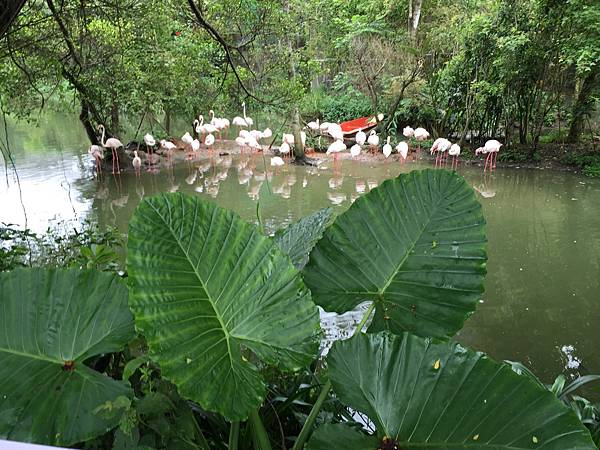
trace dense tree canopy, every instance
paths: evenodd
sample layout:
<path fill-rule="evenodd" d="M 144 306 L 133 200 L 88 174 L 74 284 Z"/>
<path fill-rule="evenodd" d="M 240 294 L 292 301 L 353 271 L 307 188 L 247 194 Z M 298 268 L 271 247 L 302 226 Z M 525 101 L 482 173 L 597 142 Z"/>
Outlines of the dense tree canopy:
<path fill-rule="evenodd" d="M 465 141 L 500 135 L 507 141 L 536 146 L 541 135 L 551 127 L 562 127 L 572 142 L 590 130 L 589 118 L 597 103 L 600 90 L 600 5 L 592 0 L 459 0 L 452 2 L 424 0 L 346 2 L 339 0 L 225 0 L 220 2 L 187 0 L 123 0 L 115 1 L 29 0 L 0 42 L 0 103 L 4 111 L 26 117 L 41 108 L 75 108 L 93 141 L 97 124 L 103 121 L 114 135 L 124 133 L 123 121 L 130 120 L 136 126 L 144 121 L 169 135 L 172 117 L 190 121 L 200 112 L 213 108 L 228 114 L 237 113 L 243 100 L 256 112 L 289 118 L 298 106 L 303 119 L 341 120 L 377 112 L 388 113 L 382 126 L 391 131 L 407 124 L 420 124 L 434 129 L 434 135 L 449 134 Z"/>

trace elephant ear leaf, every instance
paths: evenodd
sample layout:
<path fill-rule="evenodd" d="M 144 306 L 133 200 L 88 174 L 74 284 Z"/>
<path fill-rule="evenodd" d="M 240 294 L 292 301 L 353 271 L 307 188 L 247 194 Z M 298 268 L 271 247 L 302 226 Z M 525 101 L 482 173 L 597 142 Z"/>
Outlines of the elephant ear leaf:
<path fill-rule="evenodd" d="M 330 208 L 325 208 L 302 218 L 284 229 L 278 230 L 275 234 L 274 239 L 282 251 L 288 255 L 297 269 L 301 270 L 308 261 L 309 254 L 313 247 L 322 236 L 325 229 L 329 223 L 334 211 Z"/>
<path fill-rule="evenodd" d="M 39 269 L 19 269 L 0 274 L 0 361 L 0 438 L 54 445 L 67 446 L 99 436 L 118 424 L 121 415 L 118 411 L 109 415 L 100 413 L 102 406 L 132 396 L 132 391 L 123 383 L 112 379 L 89 368 L 83 363 L 91 357 L 106 353 L 120 351 L 134 336 L 133 318 L 127 307 L 127 288 L 116 275 L 89 270 Z"/>
<path fill-rule="evenodd" d="M 215 411 L 232 421 L 245 419 L 251 411 L 259 407 L 266 394 L 266 386 L 258 369 L 261 364 L 277 365 L 282 370 L 295 371 L 314 360 L 318 350 L 320 329 L 318 311 L 298 272 L 273 240 L 261 234 L 255 226 L 244 221 L 232 212 L 198 198 L 177 193 L 160 195 L 143 201 L 138 207 L 130 223 L 128 246 L 128 261 L 130 300 L 137 326 L 147 339 L 151 358 L 161 365 L 162 374 L 177 386 L 181 395 L 197 402 L 205 409 Z"/>
<path fill-rule="evenodd" d="M 329 227 L 312 251 L 303 273 L 305 282 L 311 290 L 314 301 L 326 310 L 341 313 L 352 309 L 365 300 L 370 300 L 376 303 L 375 316 L 368 331 L 388 330 L 396 334 L 406 331 L 422 336 L 449 337 L 459 330 L 468 316 L 474 312 L 477 301 L 482 293 L 486 267 L 484 220 L 481 208 L 472 189 L 461 176 L 447 170 L 424 170 L 411 172 L 385 182 L 359 199 Z"/>
<path fill-rule="evenodd" d="M 328 356 L 328 368 L 333 387 L 341 402 L 353 409 L 365 413 L 375 424 L 378 444 L 385 439 L 403 449 L 421 448 L 526 449 L 595 449 L 589 431 L 582 425 L 572 410 L 559 401 L 554 395 L 527 376 L 517 374 L 506 364 L 497 362 L 480 353 L 465 349 L 458 344 L 422 338 L 406 333 L 397 336 L 386 332 L 375 334 L 361 334 L 349 340 L 336 342 Z M 317 431 L 313 439 L 317 440 L 326 432 L 331 442 L 336 442 L 336 437 L 331 430 Z M 336 435 L 343 443 L 344 430 Z M 347 450 L 356 450 L 366 448 L 348 446 Z M 377 444 L 372 449 L 393 447 L 381 447 Z"/>

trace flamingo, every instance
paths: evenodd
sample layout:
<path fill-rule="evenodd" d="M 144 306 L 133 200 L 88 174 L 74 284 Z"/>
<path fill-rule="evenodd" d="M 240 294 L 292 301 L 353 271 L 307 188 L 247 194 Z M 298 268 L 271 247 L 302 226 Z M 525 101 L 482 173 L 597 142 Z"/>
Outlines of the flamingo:
<path fill-rule="evenodd" d="M 355 138 L 356 142 L 359 146 L 363 146 L 365 143 L 367 139 L 367 137 L 363 130 L 361 130 L 357 132 Z"/>
<path fill-rule="evenodd" d="M 338 152 L 339 153 L 345 151 L 347 148 L 346 144 L 344 144 L 343 140 L 339 139 L 336 140 L 336 141 L 329 145 L 326 154 L 330 154 L 333 153 L 334 163 L 334 165 L 337 161 Z"/>
<path fill-rule="evenodd" d="M 222 118 L 221 121 L 222 121 L 223 129 L 225 133 L 226 137 L 228 137 L 228 131 L 231 125 L 229 119 L 225 118 Z"/>
<path fill-rule="evenodd" d="M 239 136 L 235 138 L 235 142 L 240 148 L 240 153 L 243 153 L 243 149 L 246 145 L 246 140 L 244 137 L 240 136 Z"/>
<path fill-rule="evenodd" d="M 273 134 L 271 129 L 270 128 L 266 128 L 262 133 L 262 138 L 265 139 L 271 138 Z"/>
<path fill-rule="evenodd" d="M 284 139 L 279 149 L 279 153 L 285 156 L 289 156 L 291 151 L 291 148 L 288 142 Z"/>
<path fill-rule="evenodd" d="M 112 153 L 112 173 L 115 174 L 115 165 L 117 169 L 117 173 L 120 173 L 120 170 L 118 154 L 118 148 L 123 147 L 121 141 L 115 138 L 110 138 L 104 141 L 105 135 L 105 127 L 101 124 L 98 129 L 102 131 L 101 143 L 102 147 L 106 148 L 110 148 Z"/>
<path fill-rule="evenodd" d="M 169 162 L 170 163 L 174 151 L 177 147 L 174 143 L 169 141 L 164 140 L 160 140 L 160 147 L 165 150 L 166 155 Z"/>
<path fill-rule="evenodd" d="M 307 124 L 307 127 L 312 130 L 315 131 L 319 131 L 320 129 L 320 124 L 319 119 L 314 120 L 316 121 L 312 121 Z"/>
<path fill-rule="evenodd" d="M 361 146 L 357 143 L 358 144 L 354 144 L 350 149 L 350 153 L 352 157 L 353 158 L 354 158 L 360 155 L 361 151 Z"/>
<path fill-rule="evenodd" d="M 277 167 L 284 166 L 285 164 L 284 160 L 280 157 L 276 156 L 271 158 L 270 163 L 271 166 L 276 168 L 275 171 L 277 171 Z"/>
<path fill-rule="evenodd" d="M 248 127 L 249 127 L 253 126 L 254 122 L 252 118 L 248 117 L 246 114 L 246 105 L 244 101 L 242 104 L 243 109 L 243 113 L 244 119 Z"/>
<path fill-rule="evenodd" d="M 152 150 L 156 144 L 156 142 L 154 138 L 151 134 L 148 133 L 144 135 L 144 141 L 147 148 L 148 154 L 148 159 L 151 165 L 155 162 L 154 161 Z M 147 170 L 151 170 L 150 168 Z"/>
<path fill-rule="evenodd" d="M 406 126 L 403 130 L 403 134 L 405 137 L 410 139 L 410 138 L 414 137 L 414 133 L 415 131 L 412 127 L 408 126 Z"/>
<path fill-rule="evenodd" d="M 377 135 L 375 130 L 372 130 L 370 133 L 367 141 L 373 153 L 375 152 L 375 149 L 377 149 L 379 144 L 379 136 Z"/>
<path fill-rule="evenodd" d="M 435 165 L 436 167 L 441 164 L 444 158 L 444 152 L 448 150 L 452 145 L 450 141 L 444 138 L 437 138 L 434 142 L 430 150 L 431 155 L 436 154 Z"/>
<path fill-rule="evenodd" d="M 88 153 L 92 156 L 93 156 L 95 160 L 97 173 L 100 175 L 102 171 L 101 161 L 104 157 L 103 151 L 101 146 L 95 145 L 91 145 L 88 150 Z"/>
<path fill-rule="evenodd" d="M 133 165 L 135 171 L 136 177 L 139 177 L 140 175 L 142 161 L 138 154 L 137 150 L 135 150 L 134 153 L 134 157 L 132 161 L 132 165 Z"/>
<path fill-rule="evenodd" d="M 413 135 L 414 137 L 419 143 L 418 151 L 420 152 L 420 142 L 421 142 L 429 138 L 430 134 L 424 128 L 418 127 L 420 128 L 415 129 Z"/>
<path fill-rule="evenodd" d="M 193 158 L 196 159 L 197 153 L 201 146 L 201 144 L 199 140 L 198 139 L 194 139 L 191 145 L 193 154 Z"/>
<path fill-rule="evenodd" d="M 458 157 L 460 156 L 461 150 L 460 146 L 457 144 L 453 144 L 448 151 L 448 154 L 453 157 L 452 164 L 452 169 L 457 169 L 458 167 Z"/>
<path fill-rule="evenodd" d="M 211 133 L 209 133 L 206 137 L 205 141 L 204 142 L 210 153 L 211 149 L 211 148 L 215 141 L 215 138 L 213 134 Z"/>
<path fill-rule="evenodd" d="M 401 158 L 400 160 L 401 164 L 405 163 L 408 153 L 409 148 L 407 143 L 403 141 L 396 146 L 396 151 L 400 154 Z"/>
<path fill-rule="evenodd" d="M 383 153 L 386 159 L 391 155 L 392 151 L 392 147 L 390 144 L 391 137 L 389 136 L 388 135 L 386 144 L 383 147 Z"/>
<path fill-rule="evenodd" d="M 496 140 L 488 140 L 483 147 L 476 149 L 475 153 L 476 155 L 480 153 L 487 154 L 484 166 L 484 173 L 487 169 L 492 170 L 496 168 L 496 158 L 500 148 L 503 144 Z"/>

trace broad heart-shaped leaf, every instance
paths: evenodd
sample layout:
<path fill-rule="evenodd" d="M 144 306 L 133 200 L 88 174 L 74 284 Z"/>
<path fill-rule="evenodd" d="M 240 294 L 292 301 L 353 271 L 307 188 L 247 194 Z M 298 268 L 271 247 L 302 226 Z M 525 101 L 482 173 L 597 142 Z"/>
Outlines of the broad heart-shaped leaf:
<path fill-rule="evenodd" d="M 304 279 L 316 303 L 328 311 L 346 312 L 367 299 L 376 302 L 375 316 L 368 330 L 372 332 L 386 329 L 395 333 L 406 331 L 423 336 L 445 337 L 452 335 L 461 328 L 465 320 L 475 309 L 476 303 L 482 292 L 486 261 L 484 223 L 481 206 L 477 201 L 473 191 L 463 178 L 447 170 L 423 170 L 402 174 L 395 179 L 389 180 L 359 199 L 328 228 L 311 253 L 309 262 L 304 269 Z"/>
<path fill-rule="evenodd" d="M 294 265 L 298 270 L 302 269 L 308 261 L 309 253 L 317 242 L 322 236 L 324 231 L 331 219 L 333 212 L 332 208 L 324 208 L 302 218 L 284 229 L 278 230 L 273 237 L 275 241 L 283 252 L 288 254 Z"/>
<path fill-rule="evenodd" d="M 132 392 L 124 383 L 114 380 L 87 367 L 83 362 L 88 358 L 105 353 L 120 351 L 134 336 L 133 318 L 127 307 L 127 287 L 117 276 L 92 270 L 36 269 L 18 269 L 0 275 L 0 438 L 65 446 L 90 439 L 104 433 L 118 424 L 121 415 L 108 418 L 96 413 L 96 408 L 121 396 L 132 397 Z"/>
<path fill-rule="evenodd" d="M 553 450 L 594 449 L 589 432 L 576 417 L 574 413 L 545 388 L 541 387 L 527 376 L 518 375 L 506 364 L 497 362 L 480 353 L 465 349 L 458 344 L 422 338 L 407 333 L 397 336 L 383 332 L 376 334 L 360 334 L 349 340 L 336 342 L 328 355 L 329 372 L 334 390 L 342 402 L 354 409 L 365 413 L 377 426 L 377 438 L 392 437 L 402 449 L 423 448 L 537 449 Z"/>
<path fill-rule="evenodd" d="M 218 412 L 230 420 L 241 420 L 260 405 L 265 396 L 266 388 L 259 371 L 246 350 L 253 352 L 258 359 L 286 370 L 296 370 L 313 360 L 317 353 L 320 333 L 318 310 L 296 269 L 270 238 L 263 236 L 255 226 L 245 222 L 232 212 L 198 198 L 177 193 L 165 194 L 145 200 L 138 207 L 130 223 L 128 247 L 128 264 L 130 288 L 130 306 L 134 313 L 137 326 L 147 339 L 151 358 L 160 364 L 163 375 L 177 385 L 181 395 L 197 402 L 206 409 Z"/>
<path fill-rule="evenodd" d="M 307 448 L 309 450 L 334 450 L 340 448 L 346 450 L 368 450 L 379 449 L 380 440 L 374 436 L 363 433 L 354 428 L 344 424 L 332 424 L 326 423 L 318 428 L 309 441 Z"/>

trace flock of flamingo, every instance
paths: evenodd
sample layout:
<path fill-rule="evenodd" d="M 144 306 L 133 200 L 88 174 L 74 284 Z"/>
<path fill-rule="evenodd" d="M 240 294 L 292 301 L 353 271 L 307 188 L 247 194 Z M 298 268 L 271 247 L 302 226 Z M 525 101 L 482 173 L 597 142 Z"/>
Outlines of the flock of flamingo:
<path fill-rule="evenodd" d="M 263 130 L 251 129 L 255 121 L 246 115 L 246 105 L 242 102 L 243 116 L 236 116 L 231 122 L 225 118 L 216 117 L 213 110 L 209 111 L 210 119 L 206 124 L 203 115 L 194 120 L 192 134 L 188 131 L 178 140 L 160 140 L 158 144 L 151 134 L 145 134 L 143 139 L 146 152 L 140 150 L 140 143 L 131 154 L 131 163 L 137 177 L 141 174 L 143 164 L 148 172 L 156 173 L 162 156 L 168 166 L 172 163 L 176 150 L 183 150 L 186 161 L 196 160 L 203 143 L 210 156 L 216 141 L 224 139 L 232 125 L 239 129 L 235 142 L 243 153 L 247 150 L 252 153 L 257 153 L 263 150 L 262 140 L 271 138 L 274 134 L 269 127 Z M 348 150 L 341 125 L 337 123 L 321 122 L 317 119 L 308 123 L 305 128 L 320 141 L 323 136 L 332 139 L 325 154 L 332 154 L 335 168 L 339 154 Z M 101 174 L 104 149 L 110 149 L 112 153 L 112 174 L 120 173 L 119 148 L 124 147 L 123 143 L 116 138 L 105 139 L 105 127 L 101 124 L 98 129 L 102 133 L 100 145 L 92 145 L 87 152 L 95 159 L 97 172 Z M 458 166 L 461 149 L 459 145 L 445 138 L 437 138 L 430 149 L 430 153 L 435 156 L 435 167 L 446 166 L 448 157 L 452 158 L 451 167 L 455 170 Z M 360 129 L 354 136 L 354 143 L 349 149 L 350 157 L 358 158 L 366 144 L 370 153 L 374 154 L 379 151 L 380 138 L 374 129 L 368 135 Z M 279 155 L 270 157 L 270 166 L 275 167 L 283 166 L 286 162 L 283 158 L 291 155 L 294 144 L 294 135 L 283 133 L 281 144 L 276 150 Z M 483 147 L 476 149 L 475 154 L 486 154 L 484 171 L 495 169 L 497 155 L 502 144 L 496 140 L 488 140 Z M 409 142 L 401 141 L 393 149 L 391 139 L 389 135 L 381 150 L 386 160 L 396 149 L 401 164 L 405 163 L 409 155 Z M 418 142 L 417 155 L 420 151 L 421 143 L 429 139 L 430 135 L 428 131 L 420 127 L 414 129 L 407 125 L 403 130 L 404 137 Z M 304 147 L 308 135 L 302 130 L 300 135 Z M 382 120 L 382 114 L 376 118 Z"/>

